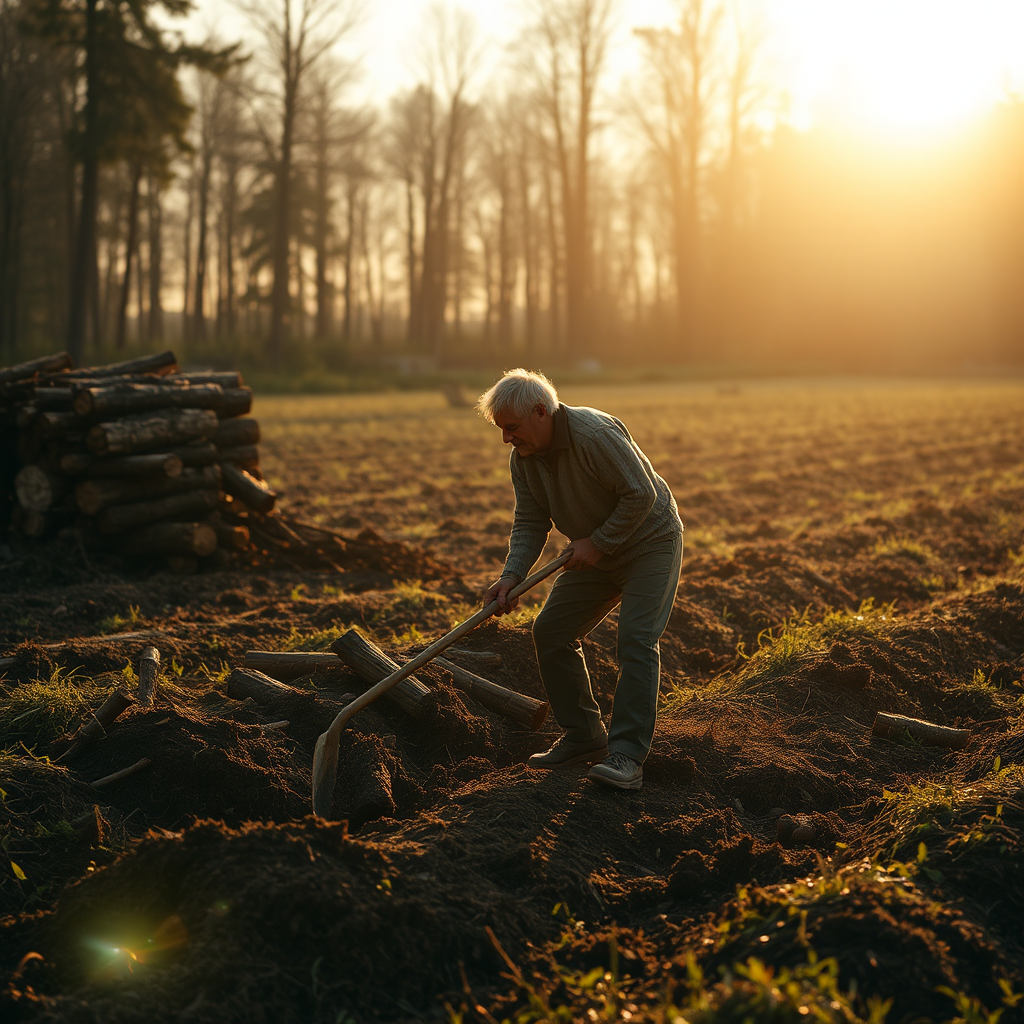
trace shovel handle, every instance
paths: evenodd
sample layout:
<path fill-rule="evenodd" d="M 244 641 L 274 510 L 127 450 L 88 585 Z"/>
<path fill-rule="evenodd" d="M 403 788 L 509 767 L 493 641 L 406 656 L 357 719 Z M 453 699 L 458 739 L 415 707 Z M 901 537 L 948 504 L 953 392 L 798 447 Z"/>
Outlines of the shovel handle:
<path fill-rule="evenodd" d="M 371 703 L 379 696 L 432 660 L 499 610 L 499 602 L 494 600 L 425 649 L 397 670 L 375 684 L 340 711 L 324 735 L 325 739 L 335 741 L 347 723 L 356 713 Z M 510 591 L 508 595 L 509 599 L 517 598 L 554 573 L 570 559 L 572 552 L 566 551 L 534 572 Z"/>

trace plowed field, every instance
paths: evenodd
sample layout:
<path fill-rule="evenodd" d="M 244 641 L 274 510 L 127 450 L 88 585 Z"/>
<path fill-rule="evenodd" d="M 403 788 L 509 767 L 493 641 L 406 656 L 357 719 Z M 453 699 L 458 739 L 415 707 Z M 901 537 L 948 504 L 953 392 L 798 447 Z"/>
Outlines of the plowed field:
<path fill-rule="evenodd" d="M 249 649 L 317 651 L 354 626 L 400 661 L 470 614 L 503 561 L 513 507 L 506 452 L 495 429 L 432 393 L 260 400 L 265 475 L 285 492 L 286 515 L 333 528 L 354 542 L 316 568 L 285 541 L 241 558 L 232 570 L 186 577 L 116 571 L 66 536 L 40 548 L 3 551 L 0 568 L 0 1008 L 3 1021 L 119 1022 L 622 1021 L 952 1021 L 1024 1021 L 1024 529 L 1024 387 L 1016 383 L 814 383 L 565 389 L 563 399 L 618 414 L 674 490 L 686 528 L 683 578 L 662 648 L 663 704 L 642 791 L 624 794 L 595 788 L 581 766 L 543 773 L 523 763 L 558 734 L 550 719 L 535 731 L 480 706 L 435 665 L 418 674 L 433 692 L 416 719 L 382 700 L 359 714 L 344 735 L 331 822 L 309 816 L 312 747 L 347 695 L 368 686 L 342 664 L 291 682 L 298 692 L 272 705 L 228 698 L 225 679 Z M 483 624 L 462 646 L 501 656 L 475 672 L 543 700 L 529 629 L 544 586 L 515 615 Z M 118 684 L 132 688 L 139 651 L 152 643 L 162 652 L 161 690 L 153 707 L 133 706 L 94 744 L 68 751 L 68 737 Z M 971 730 L 962 749 L 871 735 L 878 711 Z M 610 712 L 615 682 L 615 613 L 584 644 L 599 701 Z M 149 767 L 99 788 L 91 784 L 145 757 Z"/>

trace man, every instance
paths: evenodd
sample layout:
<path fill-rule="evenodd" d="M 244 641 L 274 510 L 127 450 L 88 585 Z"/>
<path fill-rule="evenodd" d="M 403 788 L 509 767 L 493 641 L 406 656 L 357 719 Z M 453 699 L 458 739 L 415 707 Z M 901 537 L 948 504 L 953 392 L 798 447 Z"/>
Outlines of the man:
<path fill-rule="evenodd" d="M 656 720 L 660 670 L 659 642 L 672 608 L 680 572 L 683 528 L 672 493 L 618 419 L 595 409 L 562 405 L 552 384 L 541 374 L 519 369 L 509 371 L 477 401 L 482 416 L 501 429 L 503 441 L 511 446 L 510 467 L 516 502 L 508 556 L 502 575 L 486 592 L 485 603 L 497 599 L 503 615 L 516 607 L 518 599 L 508 600 L 509 591 L 526 576 L 542 552 L 552 524 L 570 539 L 572 556 L 555 583 L 532 628 L 540 671 L 554 717 L 565 732 L 549 750 L 529 757 L 530 767 L 555 768 L 581 762 L 596 762 L 587 775 L 596 782 L 620 789 L 640 789 L 643 763 L 650 749 Z M 617 652 L 619 672 L 610 727 L 606 729 L 592 691 L 581 642 L 616 606 L 620 604 Z"/>

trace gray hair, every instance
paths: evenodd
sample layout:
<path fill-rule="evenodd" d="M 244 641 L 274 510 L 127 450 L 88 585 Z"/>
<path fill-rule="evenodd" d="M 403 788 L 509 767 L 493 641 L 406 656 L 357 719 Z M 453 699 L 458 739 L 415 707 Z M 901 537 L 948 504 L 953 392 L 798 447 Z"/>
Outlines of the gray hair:
<path fill-rule="evenodd" d="M 526 417 L 538 404 L 543 405 L 549 414 L 553 414 L 560 407 L 556 389 L 543 373 L 517 368 L 505 372 L 501 379 L 479 397 L 476 407 L 479 412 L 488 422 L 495 424 L 496 416 L 501 413 L 510 413 L 517 417 Z"/>

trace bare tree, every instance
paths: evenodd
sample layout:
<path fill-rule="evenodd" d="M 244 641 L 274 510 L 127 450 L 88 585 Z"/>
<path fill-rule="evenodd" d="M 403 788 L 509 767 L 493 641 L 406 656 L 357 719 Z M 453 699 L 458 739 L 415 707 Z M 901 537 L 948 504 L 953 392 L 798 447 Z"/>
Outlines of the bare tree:
<path fill-rule="evenodd" d="M 590 333 L 591 250 L 590 227 L 590 148 L 597 125 L 595 115 L 600 83 L 606 68 L 608 48 L 613 27 L 616 0 L 527 0 L 532 23 L 523 41 L 524 62 L 535 85 L 545 116 L 545 133 L 558 177 L 564 247 L 568 354 L 576 358 L 584 353 Z"/>
<path fill-rule="evenodd" d="M 238 5 L 261 36 L 263 57 L 274 84 L 270 93 L 264 93 L 259 104 L 263 138 L 275 165 L 271 245 L 271 261 L 273 278 L 268 346 L 270 358 L 276 365 L 281 362 L 288 337 L 291 300 L 289 257 L 292 237 L 293 173 L 298 120 L 308 75 L 357 24 L 361 13 L 361 0 L 240 0 Z"/>

